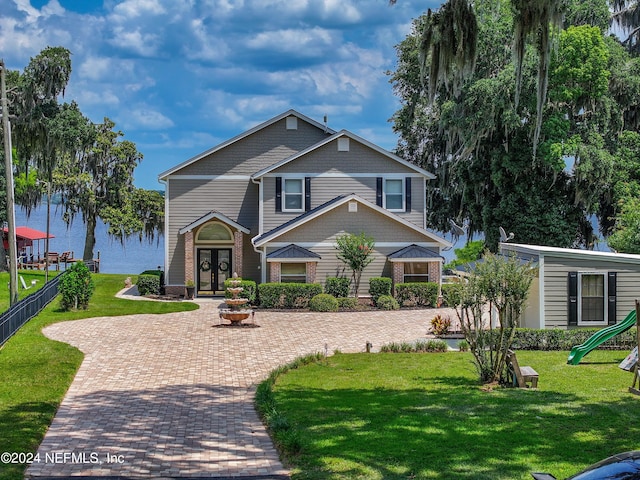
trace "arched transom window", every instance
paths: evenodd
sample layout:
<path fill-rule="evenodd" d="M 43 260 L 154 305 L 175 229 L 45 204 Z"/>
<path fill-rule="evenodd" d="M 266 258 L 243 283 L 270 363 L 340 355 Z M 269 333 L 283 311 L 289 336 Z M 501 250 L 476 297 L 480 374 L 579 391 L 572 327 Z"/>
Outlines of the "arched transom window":
<path fill-rule="evenodd" d="M 233 236 L 231 230 L 223 224 L 218 222 L 212 222 L 206 224 L 199 229 L 196 238 L 196 242 L 201 243 L 224 243 L 233 242 Z"/>

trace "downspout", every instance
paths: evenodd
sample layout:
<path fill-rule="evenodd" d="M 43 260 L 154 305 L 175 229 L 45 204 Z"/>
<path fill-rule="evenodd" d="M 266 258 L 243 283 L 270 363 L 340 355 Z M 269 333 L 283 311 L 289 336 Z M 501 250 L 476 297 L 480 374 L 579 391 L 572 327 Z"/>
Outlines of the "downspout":
<path fill-rule="evenodd" d="M 259 230 L 258 235 L 254 236 L 251 241 L 254 251 L 260 255 L 261 283 L 266 283 L 266 268 L 267 264 L 266 259 L 266 249 L 264 248 L 256 247 L 254 240 L 263 234 L 264 227 L 263 220 L 264 216 L 263 214 L 264 210 L 263 203 L 263 183 L 261 179 L 257 179 L 252 176 L 251 181 L 259 186 Z"/>
<path fill-rule="evenodd" d="M 167 180 L 161 179 L 159 177 L 158 182 L 164 185 L 164 199 L 165 203 L 164 210 L 165 213 L 164 218 L 164 260 L 163 269 L 165 272 L 165 283 L 167 283 L 169 277 L 167 269 L 169 264 L 168 259 L 168 241 L 167 237 L 169 216 L 168 214 L 169 210 L 169 185 Z"/>

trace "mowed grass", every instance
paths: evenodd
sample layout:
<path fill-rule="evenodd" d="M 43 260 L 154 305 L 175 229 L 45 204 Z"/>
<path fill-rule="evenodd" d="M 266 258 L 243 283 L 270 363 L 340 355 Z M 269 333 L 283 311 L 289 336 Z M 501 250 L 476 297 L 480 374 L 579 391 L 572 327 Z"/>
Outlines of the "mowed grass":
<path fill-rule="evenodd" d="M 18 277 L 18 298 L 22 299 L 43 287 L 45 283 L 45 272 L 38 270 L 18 270 L 18 276 L 23 278 L 28 288 L 24 289 Z M 9 307 L 10 300 L 9 295 L 9 286 L 10 276 L 8 272 L 0 272 L 0 292 L 4 292 L 0 296 L 0 312 L 6 311 Z M 49 277 L 52 278 L 61 273 L 57 271 L 49 271 Z M 37 282 L 33 285 L 32 285 L 33 279 Z"/>
<path fill-rule="evenodd" d="M 530 479 L 531 471 L 545 471 L 564 478 L 603 458 L 616 453 L 640 448 L 640 398 L 627 392 L 634 376 L 616 367 L 628 352 L 594 351 L 578 366 L 566 365 L 567 352 L 520 352 L 518 356 L 520 364 L 533 366 L 540 374 L 539 390 L 505 389 L 484 390 L 478 383 L 470 354 L 454 352 L 439 354 L 339 354 L 289 372 L 279 378 L 274 388 L 278 411 L 287 417 L 302 438 L 302 453 L 286 459 L 292 469 L 294 479 Z"/>
<path fill-rule="evenodd" d="M 93 276 L 96 288 L 87 311 L 60 312 L 58 299 L 54 299 L 40 314 L 29 322 L 0 349 L 0 452 L 35 452 L 55 414 L 56 410 L 73 379 L 84 355 L 77 349 L 66 344 L 47 339 L 41 332 L 42 327 L 58 322 L 100 316 L 113 316 L 146 313 L 158 314 L 196 309 L 198 305 L 188 302 L 168 302 L 134 301 L 115 298 L 115 294 L 123 287 L 126 275 L 97 274 Z M 0 479 L 22 479 L 25 465 L 0 464 Z"/>

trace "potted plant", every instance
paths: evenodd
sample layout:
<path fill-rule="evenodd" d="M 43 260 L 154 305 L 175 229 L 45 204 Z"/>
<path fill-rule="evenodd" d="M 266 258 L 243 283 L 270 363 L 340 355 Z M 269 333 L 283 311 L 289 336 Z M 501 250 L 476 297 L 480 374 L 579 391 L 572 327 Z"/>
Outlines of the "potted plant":
<path fill-rule="evenodd" d="M 186 298 L 189 299 L 193 299 L 195 295 L 195 284 L 193 280 L 187 280 L 185 283 L 186 294 Z"/>

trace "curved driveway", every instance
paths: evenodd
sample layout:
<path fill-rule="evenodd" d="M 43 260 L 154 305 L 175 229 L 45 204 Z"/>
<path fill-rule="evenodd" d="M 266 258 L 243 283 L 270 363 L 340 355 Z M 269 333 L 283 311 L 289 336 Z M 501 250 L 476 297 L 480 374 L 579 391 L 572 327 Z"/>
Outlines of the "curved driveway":
<path fill-rule="evenodd" d="M 435 310 L 322 314 L 260 311 L 255 316 L 256 327 L 234 328 L 219 325 L 217 301 L 200 301 L 200 310 L 170 314 L 96 318 L 58 323 L 43 330 L 47 337 L 71 344 L 84 352 L 85 358 L 39 449 L 39 462 L 34 462 L 27 471 L 27 478 L 82 476 L 168 478 L 187 477 L 210 478 L 228 477 L 287 478 L 288 473 L 281 463 L 268 435 L 253 408 L 254 387 L 275 368 L 305 354 L 329 351 L 362 352 L 367 341 L 372 342 L 374 351 L 384 343 L 424 338 Z"/>

